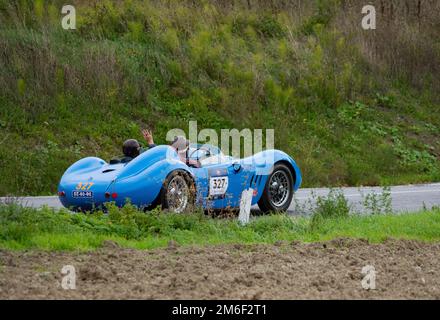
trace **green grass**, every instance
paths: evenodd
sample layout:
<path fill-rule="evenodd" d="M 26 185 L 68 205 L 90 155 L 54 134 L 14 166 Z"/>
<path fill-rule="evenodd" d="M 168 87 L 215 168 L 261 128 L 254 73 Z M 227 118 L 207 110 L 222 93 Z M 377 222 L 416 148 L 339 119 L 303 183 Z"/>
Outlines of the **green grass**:
<path fill-rule="evenodd" d="M 377 29 L 374 37 L 360 28 L 359 0 L 344 12 L 339 0 L 292 1 L 269 4 L 259 1 L 236 1 L 230 6 L 222 6 L 220 1 L 102 1 L 92 4 L 86 1 L 73 1 L 77 14 L 77 30 L 61 30 L 61 1 L 12 1 L 0 0 L 0 178 L 0 195 L 34 195 L 55 193 L 58 181 L 69 165 L 84 156 L 97 156 L 107 160 L 121 152 L 121 143 L 128 138 L 141 138 L 140 128 L 151 127 L 157 143 L 165 143 L 166 132 L 173 128 L 187 129 L 189 120 L 198 120 L 199 130 L 212 127 L 219 133 L 222 128 L 275 129 L 275 147 L 293 155 L 304 174 L 304 186 L 377 185 L 440 180 L 440 143 L 439 80 L 440 50 L 438 28 L 431 28 L 438 20 L 434 10 L 424 7 L 423 21 L 397 12 L 398 19 L 379 18 L 394 27 Z"/>
<path fill-rule="evenodd" d="M 246 226 L 240 225 L 236 219 L 226 219 L 214 218 L 198 213 L 187 215 L 166 214 L 156 211 L 146 214 L 128 206 L 122 209 L 111 208 L 108 216 L 101 213 L 73 215 L 65 211 L 55 211 L 47 208 L 39 210 L 12 205 L 0 206 L 0 248 L 13 249 L 74 250 L 92 250 L 98 248 L 107 240 L 111 240 L 123 247 L 146 249 L 165 247 L 172 240 L 181 245 L 205 245 L 235 243 L 243 244 L 272 243 L 280 240 L 289 241 L 297 240 L 307 242 L 324 241 L 342 237 L 360 238 L 375 242 L 379 242 L 388 238 L 405 239 L 414 239 L 424 241 L 440 241 L 440 209 L 399 215 L 370 215 L 366 216 L 354 215 L 327 218 L 311 225 L 311 219 L 302 217 L 291 217 L 283 215 L 272 215 L 255 218 Z"/>

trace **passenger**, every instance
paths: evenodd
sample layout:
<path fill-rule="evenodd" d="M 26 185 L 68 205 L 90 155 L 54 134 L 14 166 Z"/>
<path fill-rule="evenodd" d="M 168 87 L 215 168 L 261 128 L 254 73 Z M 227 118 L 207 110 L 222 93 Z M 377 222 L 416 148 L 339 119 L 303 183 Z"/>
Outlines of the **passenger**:
<path fill-rule="evenodd" d="M 145 151 L 156 146 L 154 142 L 153 137 L 150 130 L 142 129 L 142 134 L 148 145 L 148 148 L 143 148 L 140 144 L 136 139 L 129 139 L 124 142 L 122 148 L 123 152 L 122 156 L 111 159 L 110 164 L 123 163 L 127 163 L 129 162 Z"/>

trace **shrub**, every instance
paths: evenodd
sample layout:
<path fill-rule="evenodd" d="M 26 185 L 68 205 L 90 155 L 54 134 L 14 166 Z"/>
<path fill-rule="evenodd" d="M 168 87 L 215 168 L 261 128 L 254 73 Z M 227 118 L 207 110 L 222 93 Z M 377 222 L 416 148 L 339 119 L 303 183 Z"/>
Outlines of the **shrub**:
<path fill-rule="evenodd" d="M 282 27 L 275 17 L 274 17 L 270 15 L 266 15 L 259 18 L 256 22 L 255 20 L 254 28 L 261 36 L 271 38 L 279 38 L 285 35 L 284 31 Z"/>
<path fill-rule="evenodd" d="M 316 207 L 313 213 L 312 224 L 314 224 L 314 220 L 324 219 L 331 218 L 345 218 L 349 216 L 351 208 L 342 190 L 331 189 L 327 196 L 318 196 L 316 199 Z"/>
<path fill-rule="evenodd" d="M 363 205 L 364 209 L 363 213 L 374 215 L 377 214 L 387 214 L 392 213 L 392 208 L 391 189 L 388 187 L 384 187 L 381 193 L 379 194 L 373 192 L 365 195 L 362 195 L 363 199 Z"/>

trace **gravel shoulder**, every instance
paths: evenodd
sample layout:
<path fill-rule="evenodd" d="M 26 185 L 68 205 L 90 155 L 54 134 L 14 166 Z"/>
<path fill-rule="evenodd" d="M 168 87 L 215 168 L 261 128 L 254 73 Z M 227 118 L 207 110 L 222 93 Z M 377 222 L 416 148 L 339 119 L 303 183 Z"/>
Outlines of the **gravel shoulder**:
<path fill-rule="evenodd" d="M 417 298 L 440 299 L 440 243 L 427 243 L 403 240 L 388 240 L 380 244 L 371 244 L 364 240 L 339 239 L 323 243 L 277 243 L 273 245 L 222 245 L 198 247 L 180 247 L 171 242 L 165 249 L 139 250 L 121 248 L 109 240 L 102 249 L 90 252 L 0 251 L 0 299 L 390 299 L 412 299 Z M 61 270 L 64 265 L 71 265 L 76 268 L 76 290 L 64 290 L 61 285 L 62 275 Z M 374 266 L 376 273 L 376 290 L 363 290 L 361 283 L 364 276 L 361 269 L 367 265 Z"/>

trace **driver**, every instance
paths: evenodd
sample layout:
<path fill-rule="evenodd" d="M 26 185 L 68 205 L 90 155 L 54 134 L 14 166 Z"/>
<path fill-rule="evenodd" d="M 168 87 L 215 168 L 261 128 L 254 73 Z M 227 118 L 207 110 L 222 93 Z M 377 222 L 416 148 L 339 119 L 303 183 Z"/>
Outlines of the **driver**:
<path fill-rule="evenodd" d="M 186 162 L 187 157 L 187 153 L 189 146 L 189 142 L 185 137 L 181 136 L 175 136 L 173 141 L 170 144 L 170 146 L 174 148 L 178 154 L 180 159 L 184 162 Z"/>
<path fill-rule="evenodd" d="M 189 166 L 197 168 L 201 167 L 201 163 L 197 160 L 191 159 L 188 156 L 188 151 L 190 143 L 189 139 L 188 141 L 184 136 L 175 136 L 173 141 L 169 145 L 174 148 L 176 151 L 181 161 L 185 163 Z M 145 138 L 149 144 L 150 149 L 151 148 L 155 146 L 151 132 L 152 131 L 144 130 L 143 133 Z"/>
<path fill-rule="evenodd" d="M 188 152 L 190 141 L 185 138 L 186 137 L 180 136 L 175 136 L 173 141 L 169 145 L 174 148 L 176 151 L 181 161 L 185 163 L 189 166 L 197 168 L 201 167 L 201 165 L 199 161 L 198 160 L 190 159 L 188 155 Z"/>

